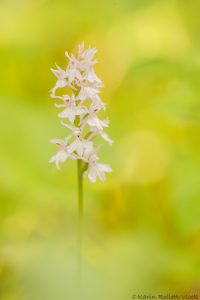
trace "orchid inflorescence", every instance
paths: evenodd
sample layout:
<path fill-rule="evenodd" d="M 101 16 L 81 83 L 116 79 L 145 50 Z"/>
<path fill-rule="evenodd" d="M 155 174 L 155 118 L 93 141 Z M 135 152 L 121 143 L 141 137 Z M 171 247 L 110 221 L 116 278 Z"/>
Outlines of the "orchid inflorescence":
<path fill-rule="evenodd" d="M 61 103 L 55 103 L 56 108 L 63 108 L 64 110 L 57 115 L 63 120 L 67 119 L 67 123 L 61 121 L 61 124 L 67 128 L 70 132 L 68 136 L 64 139 L 53 139 L 50 141 L 58 146 L 57 153 L 50 159 L 50 163 L 55 162 L 58 169 L 59 169 L 59 163 L 64 161 L 68 158 L 75 160 L 80 160 L 82 164 L 82 175 L 88 175 L 90 182 L 95 182 L 98 176 L 103 182 L 106 178 L 104 173 L 113 171 L 110 166 L 106 164 L 99 163 L 98 151 L 101 145 L 95 146 L 94 142 L 94 138 L 99 136 L 105 140 L 111 146 L 113 142 L 104 131 L 104 127 L 108 127 L 109 123 L 108 119 L 101 120 L 98 116 L 98 114 L 102 109 L 105 110 L 105 105 L 99 96 L 100 90 L 103 86 L 101 79 L 98 78 L 94 70 L 94 66 L 97 62 L 93 58 L 97 50 L 94 48 L 84 49 L 84 42 L 78 46 L 78 53 L 76 57 L 74 54 L 69 55 L 67 51 L 65 54 L 69 61 L 66 69 L 64 70 L 56 64 L 57 69 L 51 69 L 53 73 L 57 78 L 57 82 L 51 92 L 51 97 L 59 99 Z M 58 95 L 57 89 L 64 88 L 70 89 L 70 94 L 66 94 Z"/>

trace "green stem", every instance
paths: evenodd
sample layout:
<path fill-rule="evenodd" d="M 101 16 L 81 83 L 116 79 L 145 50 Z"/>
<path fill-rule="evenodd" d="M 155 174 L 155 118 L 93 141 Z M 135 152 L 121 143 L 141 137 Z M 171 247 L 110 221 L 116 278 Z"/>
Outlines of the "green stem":
<path fill-rule="evenodd" d="M 82 166 L 82 162 L 79 158 L 77 161 L 78 173 L 78 204 L 79 218 L 79 222 L 82 222 L 83 214 L 83 186 L 82 173 L 81 164 Z"/>
<path fill-rule="evenodd" d="M 78 283 L 80 287 L 81 282 L 82 264 L 82 232 L 83 214 L 83 187 L 82 168 L 82 162 L 79 158 L 77 161 L 78 185 Z"/>

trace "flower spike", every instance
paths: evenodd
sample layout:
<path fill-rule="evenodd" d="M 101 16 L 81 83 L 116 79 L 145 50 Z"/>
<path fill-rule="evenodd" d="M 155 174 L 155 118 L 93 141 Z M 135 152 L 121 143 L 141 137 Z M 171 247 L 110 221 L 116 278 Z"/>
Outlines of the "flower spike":
<path fill-rule="evenodd" d="M 106 179 L 105 174 L 107 172 L 112 172 L 110 165 L 99 163 L 99 158 L 97 154 L 100 147 L 94 144 L 94 140 L 98 135 L 111 146 L 113 142 L 108 135 L 103 129 L 109 126 L 109 119 L 100 119 L 98 115 L 101 110 L 107 110 L 100 96 L 100 90 L 103 86 L 102 80 L 97 76 L 94 70 L 94 65 L 98 62 L 93 59 L 97 51 L 96 48 L 91 48 L 85 49 L 84 42 L 78 46 L 78 54 L 76 55 L 65 52 L 65 54 L 69 61 L 66 69 L 63 69 L 55 63 L 57 69 L 51 69 L 52 73 L 56 76 L 57 80 L 55 85 L 51 91 L 51 98 L 57 99 L 61 103 L 55 103 L 55 108 L 62 109 L 57 116 L 62 120 L 61 124 L 66 127 L 69 132 L 68 136 L 64 139 L 54 139 L 50 141 L 58 146 L 58 152 L 48 161 L 51 163 L 55 162 L 58 169 L 60 168 L 60 163 L 62 163 L 69 158 L 82 161 L 83 169 L 82 175 L 88 175 L 88 177 L 91 182 L 95 182 L 98 177 L 103 181 Z M 71 94 L 67 94 L 60 89 L 66 88 L 67 87 L 71 89 Z M 56 90 L 60 90 L 59 96 Z"/>

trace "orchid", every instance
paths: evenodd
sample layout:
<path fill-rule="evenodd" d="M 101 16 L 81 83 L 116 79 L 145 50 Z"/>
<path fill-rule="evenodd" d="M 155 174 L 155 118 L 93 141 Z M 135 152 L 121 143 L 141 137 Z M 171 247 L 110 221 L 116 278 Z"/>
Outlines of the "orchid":
<path fill-rule="evenodd" d="M 83 176 L 89 175 L 88 176 L 89 180 L 92 182 L 96 182 L 97 177 L 99 177 L 101 181 L 105 181 L 106 179 L 105 172 L 112 172 L 112 170 L 110 166 L 106 164 L 103 164 L 98 162 L 99 158 L 97 155 L 98 147 L 96 150 L 92 149 L 89 151 L 87 151 L 87 154 L 85 153 L 87 157 L 87 160 L 85 161 L 88 161 L 89 167 L 83 174 Z"/>
<path fill-rule="evenodd" d="M 51 92 L 51 98 L 56 99 L 55 107 L 59 109 L 58 116 L 61 120 L 61 124 L 68 130 L 67 137 L 63 139 L 52 139 L 51 142 L 57 146 L 57 152 L 48 162 L 55 163 L 57 168 L 60 169 L 60 163 L 64 163 L 68 159 L 77 160 L 78 182 L 78 208 L 79 216 L 78 245 L 78 270 L 79 278 L 81 278 L 81 255 L 82 233 L 83 203 L 83 177 L 87 176 L 89 180 L 93 183 L 99 178 L 102 182 L 106 180 L 106 173 L 113 172 L 109 165 L 99 162 L 98 152 L 102 145 L 96 144 L 96 137 L 100 137 L 110 145 L 114 143 L 104 130 L 109 126 L 109 120 L 100 118 L 99 114 L 102 110 L 105 111 L 106 107 L 100 96 L 100 90 L 103 86 L 102 80 L 95 74 L 94 67 L 97 62 L 94 58 L 97 50 L 94 48 L 85 49 L 84 42 L 78 46 L 78 51 L 77 55 L 66 53 L 65 54 L 69 61 L 67 66 L 64 70 L 56 64 L 56 69 L 51 69 L 57 80 Z M 66 90 L 71 92 L 66 94 Z"/>
<path fill-rule="evenodd" d="M 104 128 L 108 127 L 109 123 L 108 119 L 100 119 L 98 114 L 102 109 L 105 110 L 105 105 L 100 96 L 100 90 L 103 86 L 102 80 L 97 76 L 94 70 L 94 65 L 98 62 L 93 59 L 97 51 L 95 48 L 85 49 L 84 42 L 78 46 L 78 51 L 77 55 L 66 53 L 65 54 L 69 61 L 65 70 L 56 64 L 56 69 L 51 69 L 57 79 L 56 83 L 51 92 L 51 97 L 60 101 L 60 103 L 55 103 L 55 107 L 62 110 L 58 113 L 58 117 L 64 121 L 60 123 L 69 130 L 69 134 L 65 140 L 55 139 L 51 141 L 58 146 L 57 154 L 52 157 L 49 162 L 51 163 L 55 162 L 58 169 L 63 162 L 68 158 L 74 159 L 81 163 L 81 177 L 87 173 L 90 181 L 94 182 L 98 176 L 103 182 L 105 179 L 105 173 L 112 171 L 110 166 L 99 163 L 99 157 L 95 154 L 96 159 L 94 161 L 94 154 L 89 157 L 87 153 L 95 153 L 95 147 L 94 138 L 99 136 L 110 145 L 112 145 L 112 141 L 106 132 L 104 132 Z M 62 89 L 68 87 L 71 89 L 71 94 L 62 93 Z M 60 90 L 58 96 L 57 92 L 58 88 Z"/>
<path fill-rule="evenodd" d="M 58 150 L 56 154 L 50 159 L 49 163 L 55 162 L 58 169 L 60 169 L 59 163 L 62 162 L 64 162 L 69 156 L 72 159 L 76 159 L 76 155 L 72 153 L 69 151 L 69 147 L 67 146 L 69 138 L 69 137 L 64 140 L 58 139 L 52 139 L 51 142 L 52 143 L 57 145 L 58 146 Z"/>

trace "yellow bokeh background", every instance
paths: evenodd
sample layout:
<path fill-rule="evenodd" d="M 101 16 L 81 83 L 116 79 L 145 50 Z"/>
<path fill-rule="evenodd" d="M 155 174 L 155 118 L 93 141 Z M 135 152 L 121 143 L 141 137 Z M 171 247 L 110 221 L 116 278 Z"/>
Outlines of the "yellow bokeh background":
<path fill-rule="evenodd" d="M 0 300 L 7 300 L 127 300 L 131 299 L 133 294 L 200 294 L 200 288 L 200 34 L 200 0 L 76 0 L 0 0 L 0 59 L 1 63 L 0 82 L 0 234 Z M 59 171 L 47 162 L 55 152 L 55 147 L 48 141 L 52 138 L 63 138 L 67 132 L 60 124 L 49 92 L 56 82 L 50 70 L 56 61 L 62 67 L 66 66 L 65 51 L 74 52 L 81 41 L 98 49 L 96 71 L 106 85 L 102 92 L 102 98 L 106 103 L 110 124 L 108 132 L 114 141 L 113 147 L 106 146 L 101 149 L 101 160 L 112 165 L 113 173 L 108 174 L 106 183 L 99 182 L 93 184 L 84 179 L 84 221 L 81 293 L 77 286 L 77 182 L 76 165 L 74 161 L 67 161 Z"/>

